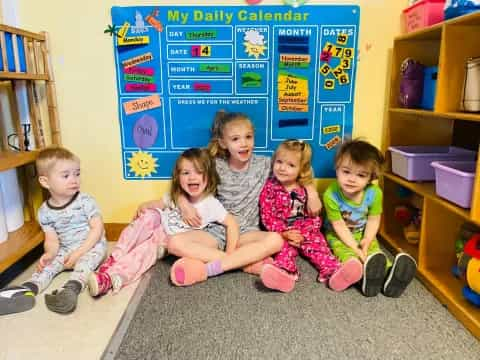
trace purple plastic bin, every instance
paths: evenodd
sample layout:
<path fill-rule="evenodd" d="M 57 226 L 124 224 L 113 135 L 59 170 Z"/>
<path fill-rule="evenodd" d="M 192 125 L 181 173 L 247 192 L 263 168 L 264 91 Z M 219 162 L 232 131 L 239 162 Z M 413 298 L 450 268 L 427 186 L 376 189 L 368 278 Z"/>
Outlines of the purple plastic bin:
<path fill-rule="evenodd" d="M 464 208 L 470 208 L 472 196 L 476 165 L 475 161 L 441 161 L 439 162 L 432 162 L 432 166 L 435 170 L 436 183 L 435 185 L 437 195 L 450 201 Z"/>
<path fill-rule="evenodd" d="M 431 164 L 434 161 L 471 161 L 475 160 L 476 152 L 456 147 L 442 146 L 389 146 L 392 157 L 392 172 L 410 181 L 431 181 L 435 180 L 435 171 Z"/>

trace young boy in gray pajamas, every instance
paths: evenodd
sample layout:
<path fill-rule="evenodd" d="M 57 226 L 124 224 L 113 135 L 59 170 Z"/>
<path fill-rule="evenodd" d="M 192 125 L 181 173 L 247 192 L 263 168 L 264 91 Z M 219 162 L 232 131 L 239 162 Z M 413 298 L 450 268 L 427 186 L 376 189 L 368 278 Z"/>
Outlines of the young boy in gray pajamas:
<path fill-rule="evenodd" d="M 28 281 L 19 286 L 13 286 L 0 290 L 0 315 L 25 311 L 33 308 L 35 301 L 35 295 L 45 290 L 56 275 L 65 270 L 73 270 L 68 281 L 64 284 L 62 288 L 45 295 L 46 306 L 51 310 L 58 313 L 70 313 L 75 310 L 79 293 L 84 289 L 90 272 L 96 269 L 106 256 L 107 248 L 103 223 L 99 209 L 92 197 L 80 191 L 80 160 L 68 150 L 60 147 L 50 147 L 40 151 L 36 164 L 40 185 L 49 191 L 50 196 L 41 206 L 38 211 L 38 220 L 45 235 L 44 252 L 39 261 L 36 271 Z"/>

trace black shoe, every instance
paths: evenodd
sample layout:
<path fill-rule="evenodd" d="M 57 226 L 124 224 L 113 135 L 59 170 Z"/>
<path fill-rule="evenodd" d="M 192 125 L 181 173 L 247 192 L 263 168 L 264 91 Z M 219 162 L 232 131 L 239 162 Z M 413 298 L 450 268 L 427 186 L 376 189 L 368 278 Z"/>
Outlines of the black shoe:
<path fill-rule="evenodd" d="M 409 254 L 405 253 L 398 253 L 395 258 L 391 269 L 385 281 L 383 288 L 383 294 L 388 297 L 393 297 L 395 298 L 401 296 L 404 291 L 409 284 L 414 278 L 416 273 L 417 265 L 415 261 Z"/>
<path fill-rule="evenodd" d="M 29 288 L 22 286 L 11 286 L 0 290 L 0 315 L 5 315 L 9 314 L 22 312 L 27 311 L 33 308 L 35 304 L 35 296 L 33 292 Z"/>
<path fill-rule="evenodd" d="M 380 252 L 373 254 L 369 255 L 364 263 L 362 289 L 363 294 L 367 297 L 372 297 L 377 295 L 381 291 L 383 283 L 385 277 L 386 265 L 387 260 L 385 255 Z"/>

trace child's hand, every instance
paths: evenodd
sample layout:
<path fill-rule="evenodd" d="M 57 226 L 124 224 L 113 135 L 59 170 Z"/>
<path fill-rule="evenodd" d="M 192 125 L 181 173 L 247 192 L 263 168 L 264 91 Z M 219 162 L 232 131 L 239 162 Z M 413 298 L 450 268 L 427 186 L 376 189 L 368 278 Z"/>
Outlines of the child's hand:
<path fill-rule="evenodd" d="M 367 256 L 366 252 L 365 252 L 359 247 L 354 249 L 353 249 L 356 255 L 358 256 L 362 263 L 364 263 L 366 260 Z"/>
<path fill-rule="evenodd" d="M 189 225 L 195 228 L 199 228 L 202 224 L 202 220 L 195 207 L 194 207 L 190 204 L 183 204 L 179 202 L 178 206 L 179 206 L 183 220 Z"/>
<path fill-rule="evenodd" d="M 45 267 L 46 266 L 50 264 L 54 258 L 55 258 L 56 254 L 45 252 L 41 257 L 37 265 L 37 272 L 41 272 Z"/>
<path fill-rule="evenodd" d="M 289 244 L 295 247 L 298 247 L 303 243 L 304 239 L 303 235 L 301 234 L 299 230 L 293 229 L 292 230 L 288 230 L 281 233 L 282 237 L 287 240 Z"/>
<path fill-rule="evenodd" d="M 184 195 L 180 195 L 177 200 L 177 205 L 180 210 L 183 220 L 189 225 L 194 228 L 198 228 L 202 225 L 202 221 L 201 217 L 194 206 L 192 205 Z"/>
<path fill-rule="evenodd" d="M 360 241 L 359 246 L 359 247 L 362 251 L 365 257 L 365 260 L 368 255 L 368 251 L 370 244 L 370 242 L 366 239 L 364 238 Z"/>
<path fill-rule="evenodd" d="M 81 249 L 77 249 L 73 251 L 68 255 L 67 256 L 64 261 L 64 267 L 68 269 L 72 269 L 75 265 L 76 263 L 79 259 L 84 253 Z"/>

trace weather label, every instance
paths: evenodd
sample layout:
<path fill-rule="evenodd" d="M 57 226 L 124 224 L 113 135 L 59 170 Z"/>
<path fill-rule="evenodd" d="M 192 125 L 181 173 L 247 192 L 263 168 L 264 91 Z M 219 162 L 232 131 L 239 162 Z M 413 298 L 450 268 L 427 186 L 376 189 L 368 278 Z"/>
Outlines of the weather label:
<path fill-rule="evenodd" d="M 245 113 L 255 125 L 255 152 L 269 156 L 284 139 L 295 138 L 308 141 L 314 150 L 313 163 L 316 177 L 329 177 L 334 175 L 333 158 L 337 147 L 345 137 L 352 134 L 358 27 L 360 12 L 359 6 L 335 5 L 303 5 L 299 7 L 262 5 L 258 6 L 186 6 L 181 8 L 170 6 L 154 6 L 111 7 L 112 23 L 106 32 L 112 37 L 115 57 L 120 131 L 122 149 L 123 177 L 128 180 L 169 179 L 175 161 L 179 154 L 190 147 L 203 147 L 209 143 L 211 125 L 216 111 L 221 110 Z"/>

